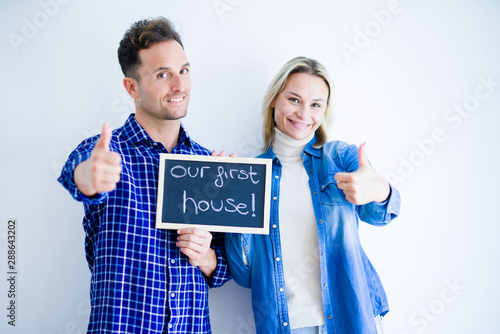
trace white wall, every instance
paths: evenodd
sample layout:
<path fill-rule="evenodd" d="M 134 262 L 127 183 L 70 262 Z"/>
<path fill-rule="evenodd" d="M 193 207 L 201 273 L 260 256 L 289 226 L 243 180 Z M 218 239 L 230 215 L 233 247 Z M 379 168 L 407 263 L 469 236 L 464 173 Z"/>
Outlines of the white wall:
<path fill-rule="evenodd" d="M 390 1 L 208 0 L 173 1 L 169 0 L 137 1 L 25 0 L 0 3 L 0 93 L 0 269 L 0 328 L 2 333 L 84 333 L 89 312 L 88 299 L 89 272 L 84 257 L 82 207 L 55 181 L 70 150 L 86 137 L 97 133 L 104 121 L 118 128 L 133 108 L 121 84 L 122 76 L 115 53 L 120 39 L 130 24 L 138 19 L 161 15 L 170 18 L 181 32 L 192 68 L 192 96 L 188 115 L 184 122 L 193 138 L 207 147 L 251 157 L 258 153 L 261 126 L 260 101 L 271 78 L 288 59 L 301 54 L 318 59 L 329 69 L 334 82 L 335 121 L 330 137 L 357 144 L 367 141 L 368 155 L 377 170 L 394 180 L 403 197 L 401 216 L 386 228 L 360 227 L 365 249 L 382 277 L 392 308 L 385 320 L 386 333 L 498 333 L 500 304 L 500 223 L 498 218 L 500 157 L 498 152 L 500 111 L 500 4 L 494 0 L 460 1 Z M 254 333 L 249 293 L 232 282 L 211 292 L 210 303 L 214 333 Z M 17 218 L 17 246 L 16 327 L 8 326 L 7 223 L 9 218 Z"/>

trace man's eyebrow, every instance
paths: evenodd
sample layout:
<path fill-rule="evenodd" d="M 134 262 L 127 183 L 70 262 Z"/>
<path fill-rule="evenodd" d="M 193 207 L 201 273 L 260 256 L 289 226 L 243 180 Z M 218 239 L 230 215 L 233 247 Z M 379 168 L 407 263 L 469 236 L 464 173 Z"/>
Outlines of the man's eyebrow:
<path fill-rule="evenodd" d="M 157 71 L 168 71 L 173 69 L 170 67 L 163 67 L 161 66 L 157 68 Z M 190 63 L 188 62 L 181 66 L 181 68 L 190 67 Z"/>

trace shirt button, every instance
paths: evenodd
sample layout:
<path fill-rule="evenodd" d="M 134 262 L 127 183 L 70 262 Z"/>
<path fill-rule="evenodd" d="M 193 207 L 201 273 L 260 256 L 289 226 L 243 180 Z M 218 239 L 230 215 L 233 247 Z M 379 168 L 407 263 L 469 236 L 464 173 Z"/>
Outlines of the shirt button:
<path fill-rule="evenodd" d="M 171 263 L 174 264 L 175 262 L 174 258 L 173 260 L 172 258 Z"/>
<path fill-rule="evenodd" d="M 275 179 L 279 179 L 279 176 L 277 175 L 275 175 Z"/>
<path fill-rule="evenodd" d="M 285 321 L 283 324 L 284 327 L 287 327 L 288 325 L 287 321 L 286 323 Z"/>
<path fill-rule="evenodd" d="M 321 256 L 324 256 L 326 254 L 323 252 L 322 251 Z"/>
<path fill-rule="evenodd" d="M 284 289 L 282 288 L 279 289 L 280 292 L 284 292 Z"/>
<path fill-rule="evenodd" d="M 331 320 L 332 318 L 331 314 L 330 316 L 329 314 L 328 319 Z"/>
<path fill-rule="evenodd" d="M 314 195 L 317 195 L 317 192 L 314 192 Z"/>
<path fill-rule="evenodd" d="M 275 196 L 274 195 L 273 200 L 277 200 L 277 197 Z"/>
<path fill-rule="evenodd" d="M 175 293 L 171 293 L 171 296 L 172 298 L 175 297 Z"/>
<path fill-rule="evenodd" d="M 278 225 L 274 224 L 271 226 L 275 229 L 278 227 L 276 226 Z"/>
<path fill-rule="evenodd" d="M 323 223 L 321 219 L 318 221 L 320 225 L 321 224 Z"/>
<path fill-rule="evenodd" d="M 326 284 L 325 282 L 324 287 L 327 287 L 327 283 Z"/>
<path fill-rule="evenodd" d="M 277 261 L 279 262 L 280 261 L 280 257 L 277 257 L 276 260 Z"/>

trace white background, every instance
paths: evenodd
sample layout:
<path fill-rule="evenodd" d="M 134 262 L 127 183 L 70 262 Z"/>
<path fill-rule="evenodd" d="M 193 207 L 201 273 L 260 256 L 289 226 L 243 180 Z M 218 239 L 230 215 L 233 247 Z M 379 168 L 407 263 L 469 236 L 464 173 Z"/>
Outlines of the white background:
<path fill-rule="evenodd" d="M 288 59 L 300 55 L 316 58 L 326 66 L 332 76 L 335 119 L 329 137 L 358 145 L 366 140 L 368 156 L 378 171 L 395 181 L 403 200 L 400 217 L 384 229 L 363 225 L 360 230 L 364 247 L 384 282 L 392 309 L 384 319 L 387 334 L 440 333 L 500 333 L 500 286 L 500 222 L 498 217 L 500 93 L 500 4 L 494 0 L 458 1 L 388 1 L 208 0 L 168 1 L 25 0 L 0 3 L 0 25 L 0 223 L 0 332 L 5 333 L 85 333 L 88 315 L 89 270 L 85 262 L 81 204 L 74 201 L 56 180 L 69 152 L 84 138 L 98 133 L 103 122 L 119 128 L 134 106 L 125 92 L 116 53 L 120 38 L 133 21 L 161 15 L 171 19 L 181 33 L 192 69 L 192 95 L 188 115 L 183 121 L 192 137 L 206 147 L 251 157 L 258 154 L 261 141 L 261 99 L 272 77 Z M 231 283 L 210 292 L 211 317 L 214 334 L 254 333 L 249 291 Z M 8 326 L 7 242 L 6 231 L 8 218 L 18 219 L 17 250 L 16 327 Z M 462 108 L 463 116 L 453 111 Z"/>

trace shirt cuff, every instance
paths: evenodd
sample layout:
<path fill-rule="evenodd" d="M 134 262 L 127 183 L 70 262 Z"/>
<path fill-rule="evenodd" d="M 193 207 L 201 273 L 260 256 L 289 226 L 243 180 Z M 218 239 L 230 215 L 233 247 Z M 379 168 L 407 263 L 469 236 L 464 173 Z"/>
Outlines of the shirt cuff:
<path fill-rule="evenodd" d="M 70 193 L 73 198 L 78 201 L 91 205 L 99 204 L 106 200 L 108 196 L 108 193 L 100 193 L 92 197 L 88 197 L 81 192 L 79 190 L 74 181 L 74 171 L 77 165 L 82 162 L 90 158 L 90 154 L 78 154 L 74 153 L 69 158 L 62 170 L 61 174 L 58 179 L 58 180 Z"/>
<path fill-rule="evenodd" d="M 213 276 L 207 279 L 207 283 L 210 288 L 215 288 L 220 287 L 231 278 L 231 276 L 228 268 L 226 259 L 223 257 L 222 252 L 220 247 L 213 247 L 216 254 L 217 260 L 217 266 Z"/>
<path fill-rule="evenodd" d="M 397 189 L 393 188 L 390 184 L 390 197 L 383 202 L 373 202 L 366 204 L 366 211 L 372 213 L 371 215 L 374 220 L 380 222 L 381 226 L 388 223 L 399 215 L 400 206 L 401 202 L 400 195 Z"/>

